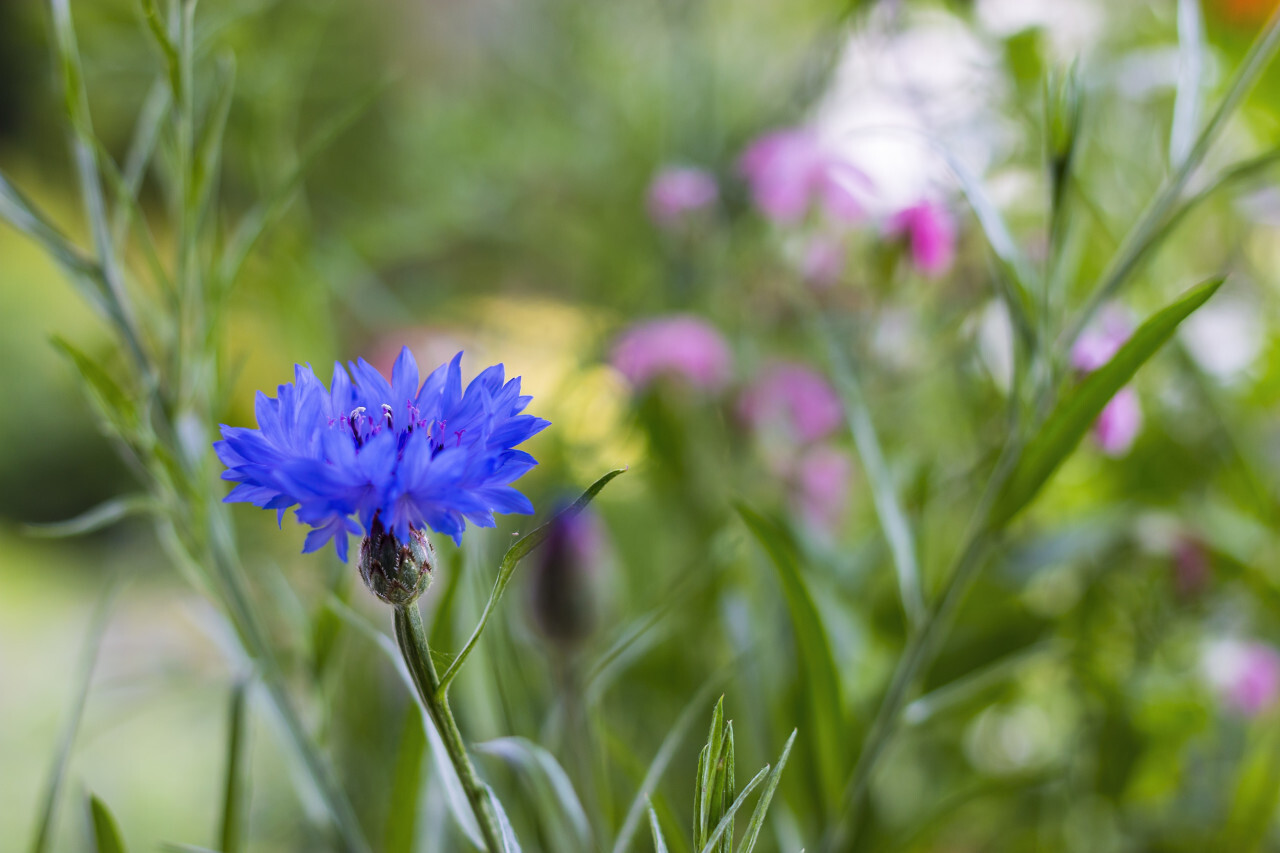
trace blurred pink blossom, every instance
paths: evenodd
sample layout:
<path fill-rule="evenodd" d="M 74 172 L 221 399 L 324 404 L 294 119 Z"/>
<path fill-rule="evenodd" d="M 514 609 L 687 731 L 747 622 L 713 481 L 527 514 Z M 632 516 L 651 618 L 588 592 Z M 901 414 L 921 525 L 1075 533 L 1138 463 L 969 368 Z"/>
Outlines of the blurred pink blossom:
<path fill-rule="evenodd" d="M 799 460 L 796 466 L 793 486 L 797 503 L 802 517 L 815 529 L 828 533 L 834 533 L 848 511 L 850 496 L 850 484 L 854 468 L 853 460 L 848 453 L 837 448 L 821 445 L 808 450 Z"/>
<path fill-rule="evenodd" d="M 935 201 L 926 200 L 892 215 L 887 225 L 887 233 L 891 236 L 904 236 L 908 242 L 913 263 L 920 272 L 931 277 L 939 276 L 948 271 L 954 261 L 957 240 L 956 225 L 952 216 L 945 206 Z"/>
<path fill-rule="evenodd" d="M 806 281 L 821 288 L 826 288 L 838 283 L 846 267 L 846 248 L 840 239 L 827 235 L 813 238 L 805 244 L 800 262 L 800 273 Z"/>
<path fill-rule="evenodd" d="M 644 387 L 660 376 L 667 375 L 679 378 L 696 387 L 717 391 L 730 381 L 731 356 L 727 343 L 716 329 L 701 319 L 690 315 L 670 315 L 640 322 L 626 329 L 614 344 L 610 362 L 637 388 Z"/>
<path fill-rule="evenodd" d="M 870 184 L 865 174 L 825 146 L 813 130 L 801 126 L 773 131 L 757 138 L 742 155 L 739 166 L 750 187 L 754 203 L 767 218 L 782 224 L 795 223 L 807 215 L 815 203 L 820 203 L 827 217 L 839 223 L 859 220 L 865 212 L 854 187 L 866 187 Z"/>
<path fill-rule="evenodd" d="M 1132 334 L 1132 326 L 1126 316 L 1118 309 L 1113 307 L 1102 312 L 1094 323 L 1083 331 L 1074 343 L 1071 353 L 1071 363 L 1074 368 L 1086 373 L 1098 369 L 1107 363 Z"/>
<path fill-rule="evenodd" d="M 798 443 L 810 443 L 826 437 L 839 428 L 843 418 L 840 400 L 831 385 L 822 374 L 805 365 L 791 362 L 777 362 L 765 367 L 741 396 L 738 411 L 744 422 L 754 430 L 770 433 L 777 429 Z"/>
<path fill-rule="evenodd" d="M 1093 435 L 1100 448 L 1107 455 L 1115 457 L 1123 456 L 1129 452 L 1142 426 L 1142 413 L 1137 394 L 1131 386 L 1125 386 L 1119 390 L 1103 409 L 1093 427 Z"/>
<path fill-rule="evenodd" d="M 1176 541 L 1173 551 L 1173 561 L 1175 588 L 1180 596 L 1187 598 L 1195 595 L 1203 590 L 1208 584 L 1211 578 L 1212 569 L 1207 550 L 1199 540 L 1182 534 Z"/>
<path fill-rule="evenodd" d="M 719 193 L 717 184 L 712 174 L 700 168 L 684 166 L 666 166 L 659 170 L 649 186 L 647 202 L 649 214 L 655 224 L 665 228 L 676 227 L 686 220 L 689 215 L 709 207 L 717 201 Z"/>
<path fill-rule="evenodd" d="M 1105 454 L 1115 457 L 1123 456 L 1129 452 L 1142 426 L 1142 413 L 1138 396 L 1131 386 L 1124 386 L 1108 403 L 1093 426 L 1094 439 Z M 1122 312 L 1113 308 L 1102 313 L 1094 324 L 1081 333 L 1072 348 L 1071 363 L 1079 372 L 1088 373 L 1107 364 L 1132 333 L 1132 327 Z"/>
<path fill-rule="evenodd" d="M 1224 701 L 1237 711 L 1247 716 L 1256 716 L 1273 705 L 1280 694 L 1280 654 L 1272 646 L 1259 642 L 1244 642 L 1232 639 L 1221 639 L 1210 644 L 1205 652 L 1203 663 L 1207 679 Z"/>

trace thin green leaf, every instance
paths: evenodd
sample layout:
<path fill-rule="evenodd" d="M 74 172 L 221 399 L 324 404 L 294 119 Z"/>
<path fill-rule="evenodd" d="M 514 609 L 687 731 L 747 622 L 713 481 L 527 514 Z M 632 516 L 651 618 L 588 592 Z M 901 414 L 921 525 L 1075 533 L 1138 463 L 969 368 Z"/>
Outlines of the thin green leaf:
<path fill-rule="evenodd" d="M 560 840 L 554 849 L 567 851 L 571 849 L 593 850 L 590 822 L 567 773 L 549 751 L 525 738 L 517 737 L 503 737 L 475 745 L 477 751 L 498 757 L 519 770 L 536 800 L 539 819 L 548 819 L 557 814 L 562 820 L 556 822 L 567 824 L 569 832 L 558 832 Z"/>
<path fill-rule="evenodd" d="M 653 759 L 631 804 L 612 848 L 612 853 L 623 853 L 627 850 L 643 816 L 648 801 L 688 730 L 696 718 L 699 711 L 722 679 L 724 673 L 706 682 L 684 708 L 664 739 Z"/>
<path fill-rule="evenodd" d="M 494 587 L 477 624 L 466 644 L 441 676 L 438 690 L 442 695 L 461 669 L 477 642 L 519 562 L 549 536 L 555 525 L 580 513 L 612 479 L 625 472 L 627 467 L 610 471 L 598 479 L 572 504 L 548 522 L 516 541 L 508 550 L 500 564 Z"/>
<path fill-rule="evenodd" d="M 205 130 L 194 153 L 192 184 L 191 213 L 196 223 L 201 222 L 208 214 L 215 192 L 226 124 L 234 94 L 236 71 L 234 55 L 228 54 L 219 60 L 219 81 L 215 98 L 207 116 Z"/>
<path fill-rule="evenodd" d="M 483 849 L 484 841 L 456 772 L 449 760 L 443 741 L 422 704 L 415 703 L 419 709 L 428 739 L 433 763 L 446 792 L 445 798 L 451 814 L 470 841 L 477 847 Z M 370 624 L 359 614 L 333 595 L 327 601 L 327 606 L 344 621 L 371 640 L 389 658 L 397 673 L 411 694 L 416 695 L 417 688 L 395 642 L 389 637 Z"/>
<path fill-rule="evenodd" d="M 844 748 L 843 704 L 840 695 L 840 680 L 825 629 L 798 565 L 794 545 L 782 527 L 741 504 L 736 508 L 752 534 L 764 549 L 775 568 L 785 596 L 795 634 L 801 671 L 799 677 L 805 686 L 804 692 L 812 737 L 812 755 L 819 785 L 827 808 L 833 807 L 842 788 L 840 760 L 846 754 Z"/>
<path fill-rule="evenodd" d="M 649 820 L 654 847 L 654 853 L 668 853 L 668 848 L 659 824 L 658 817 L 651 805 L 648 809 Z"/>
<path fill-rule="evenodd" d="M 89 808 L 96 853 L 126 853 L 126 848 L 123 841 L 116 821 L 108 808 L 97 796 L 89 795 Z"/>
<path fill-rule="evenodd" d="M 246 715 L 248 683 L 241 679 L 233 688 L 229 705 L 227 747 L 225 771 L 223 806 L 219 832 L 222 853 L 237 853 L 242 850 L 246 831 L 246 815 L 248 775 L 245 765 L 247 746 Z"/>
<path fill-rule="evenodd" d="M 84 381 L 90 397 L 109 432 L 128 442 L 136 440 L 142 422 L 140 414 L 132 398 L 113 377 L 104 370 L 100 363 L 60 337 L 53 337 L 53 345 L 71 359 Z"/>
<path fill-rule="evenodd" d="M 716 769 L 722 757 L 724 725 L 723 704 L 725 697 L 721 696 L 713 710 L 713 715 L 705 747 L 700 755 L 697 785 L 694 837 L 694 847 L 700 847 L 706 843 L 706 839 L 713 825 L 711 816 Z"/>
<path fill-rule="evenodd" d="M 67 239 L 36 206 L 11 183 L 4 175 L 0 172 L 0 218 L 35 241 L 69 276 L 85 297 L 99 310 L 108 311 L 105 295 L 105 284 L 100 267 Z"/>
<path fill-rule="evenodd" d="M 107 528 L 129 516 L 151 512 L 155 507 L 155 503 L 149 495 L 142 494 L 110 499 L 75 517 L 64 521 L 44 524 L 24 524 L 21 529 L 26 535 L 39 538 L 66 538 L 84 535 Z"/>
<path fill-rule="evenodd" d="M 421 770 L 426 741 L 422 714 L 410 709 L 406 716 L 403 732 L 397 749 L 390 800 L 388 806 L 383 848 L 388 853 L 412 853 L 417 830 L 418 801 L 422 783 Z"/>
<path fill-rule="evenodd" d="M 503 807 L 495 792 L 489 784 L 484 784 L 485 790 L 497 818 L 503 845 L 503 853 L 521 853 L 521 847 Z"/>
<path fill-rule="evenodd" d="M 833 373 L 841 397 L 846 419 L 869 482 L 878 519 L 893 560 L 903 607 L 908 623 L 913 629 L 918 627 L 925 614 L 925 605 L 914 541 L 909 522 L 897 496 L 897 490 L 885 460 L 871 414 L 851 363 L 828 322 L 819 316 L 816 324 L 825 340 Z"/>
<path fill-rule="evenodd" d="M 797 730 L 793 729 L 776 764 L 769 777 L 749 821 L 746 831 L 736 853 L 752 853 L 765 819 L 771 801 L 797 735 Z"/>
<path fill-rule="evenodd" d="M 82 643 L 80 668 L 76 681 L 76 690 L 70 712 L 59 737 L 47 786 L 38 811 L 39 817 L 30 853 L 44 853 L 50 846 L 54 818 L 67 768 L 86 705 L 101 642 L 117 592 L 117 583 L 112 581 L 104 594 L 98 600 Z"/>
<path fill-rule="evenodd" d="M 147 94 L 135 123 L 134 132 L 125 159 L 120 182 L 116 186 L 116 207 L 112 231 L 112 239 L 114 250 L 117 255 L 121 253 L 130 222 L 138 203 L 138 193 L 155 150 L 162 126 L 171 104 L 169 89 L 163 79 L 157 79 Z"/>
<path fill-rule="evenodd" d="M 701 850 L 701 853 L 715 853 L 715 848 L 722 837 L 731 832 L 735 814 L 745 802 L 748 796 L 764 779 L 769 773 L 770 768 L 767 764 L 747 784 L 739 795 L 723 816 Z"/>
<path fill-rule="evenodd" d="M 1014 675 L 1029 663 L 1060 648 L 1058 644 L 1051 642 L 1043 642 L 1015 652 L 985 666 L 980 667 L 959 677 L 913 701 L 903 709 L 902 718 L 904 723 L 912 726 L 921 725 L 939 712 L 955 706 Z"/>
<path fill-rule="evenodd" d="M 989 515 L 989 524 L 993 529 L 1002 526 L 1028 505 L 1064 460 L 1071 454 L 1106 405 L 1122 387 L 1130 381 L 1138 369 L 1173 335 L 1179 324 L 1209 299 L 1223 283 L 1221 277 L 1200 284 L 1176 301 L 1147 320 L 1105 366 L 1091 373 L 1076 387 L 1064 395 L 1039 431 L 1026 446 L 1018 466 L 1006 482 Z"/>
<path fill-rule="evenodd" d="M 171 37 L 169 31 L 156 6 L 155 0 L 140 0 L 144 19 L 150 32 L 161 52 L 164 61 L 170 89 L 175 102 L 183 98 L 181 66 L 177 45 Z"/>
<path fill-rule="evenodd" d="M 1191 151 L 1201 107 L 1201 82 L 1204 64 L 1205 46 L 1204 26 L 1199 0 L 1178 0 L 1177 25 L 1179 44 L 1179 69 L 1169 143 L 1169 162 L 1175 169 L 1182 163 Z"/>

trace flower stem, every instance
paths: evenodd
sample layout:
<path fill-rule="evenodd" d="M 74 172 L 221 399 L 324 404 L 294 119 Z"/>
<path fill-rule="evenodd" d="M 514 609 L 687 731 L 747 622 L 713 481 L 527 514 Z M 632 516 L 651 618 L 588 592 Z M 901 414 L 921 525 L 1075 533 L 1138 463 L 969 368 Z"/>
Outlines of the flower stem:
<path fill-rule="evenodd" d="M 479 778 L 469 757 L 447 699 L 447 693 L 438 689 L 439 679 L 432 660 L 418 605 L 414 602 L 395 607 L 395 633 L 402 655 L 411 674 L 420 699 L 442 739 L 482 833 L 489 853 L 503 853 L 504 848 L 489 793 Z"/>

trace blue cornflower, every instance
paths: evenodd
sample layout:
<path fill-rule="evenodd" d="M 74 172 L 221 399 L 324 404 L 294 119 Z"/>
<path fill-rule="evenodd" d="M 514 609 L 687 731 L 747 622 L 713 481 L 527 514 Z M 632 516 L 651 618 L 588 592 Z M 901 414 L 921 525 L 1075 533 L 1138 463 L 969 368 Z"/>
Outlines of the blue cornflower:
<path fill-rule="evenodd" d="M 375 535 L 385 530 L 407 544 L 413 531 L 427 527 L 460 542 L 467 521 L 482 527 L 494 527 L 494 512 L 532 514 L 531 501 L 509 485 L 537 464 L 535 458 L 515 447 L 549 425 L 548 421 L 522 413 L 532 398 L 520 395 L 520 378 L 505 381 L 502 364 L 485 369 L 462 391 L 460 353 L 420 383 L 417 364 L 406 346 L 395 363 L 390 382 L 362 358 L 345 369 L 337 363 L 328 390 L 308 366 L 295 365 L 295 382 L 279 386 L 275 399 L 258 392 L 256 402 L 257 429 L 222 426 L 222 438 L 213 447 L 226 468 L 223 479 L 239 483 L 224 500 L 276 510 L 278 522 L 292 506 L 299 521 L 311 526 L 303 552 L 313 552 L 331 540 L 340 559 L 347 560 L 349 534 Z"/>

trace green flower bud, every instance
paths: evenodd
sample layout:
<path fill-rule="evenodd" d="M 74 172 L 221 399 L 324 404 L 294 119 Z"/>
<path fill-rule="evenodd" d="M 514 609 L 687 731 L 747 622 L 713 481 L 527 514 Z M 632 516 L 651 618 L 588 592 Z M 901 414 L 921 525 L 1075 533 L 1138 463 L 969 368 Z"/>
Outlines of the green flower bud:
<path fill-rule="evenodd" d="M 378 598 L 391 605 L 402 606 L 414 602 L 429 586 L 436 561 L 434 548 L 425 532 L 416 528 L 410 528 L 410 541 L 402 543 L 375 520 L 372 531 L 362 540 L 359 565 L 361 576 L 365 584 Z"/>

